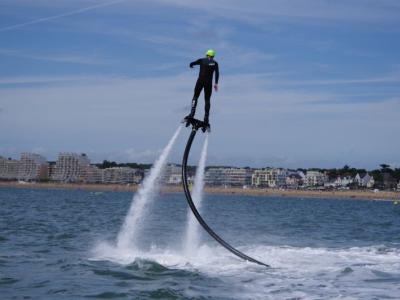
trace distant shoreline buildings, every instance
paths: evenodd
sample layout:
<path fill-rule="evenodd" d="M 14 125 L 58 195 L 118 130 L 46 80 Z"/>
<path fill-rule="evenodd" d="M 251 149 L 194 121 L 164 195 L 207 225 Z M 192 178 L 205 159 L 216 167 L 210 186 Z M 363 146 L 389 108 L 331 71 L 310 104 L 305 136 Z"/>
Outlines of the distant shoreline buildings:
<path fill-rule="evenodd" d="M 252 168 L 230 167 L 207 167 L 205 174 L 205 184 L 209 186 L 218 186 L 252 188 L 312 189 L 372 189 L 376 188 L 383 189 L 400 190 L 400 179 L 391 174 L 397 175 L 399 168 L 395 173 L 386 165 L 382 165 L 387 167 L 376 178 L 368 172 L 359 172 L 354 176 L 345 173 L 341 175 L 324 170 L 293 170 L 281 168 Z M 50 181 L 68 183 L 119 184 L 140 184 L 149 169 L 137 168 L 126 166 L 119 166 L 113 162 L 107 166 L 99 164 L 91 164 L 87 154 L 69 153 L 63 152 L 58 155 L 57 162 L 47 162 L 45 157 L 35 153 L 23 152 L 20 157 L 20 161 L 0 156 L 0 180 L 19 181 Z M 165 184 L 174 185 L 181 184 L 181 165 L 168 164 L 161 179 Z M 194 168 L 189 172 L 191 176 L 189 180 L 193 180 Z M 346 171 L 351 169 L 342 169 Z"/>

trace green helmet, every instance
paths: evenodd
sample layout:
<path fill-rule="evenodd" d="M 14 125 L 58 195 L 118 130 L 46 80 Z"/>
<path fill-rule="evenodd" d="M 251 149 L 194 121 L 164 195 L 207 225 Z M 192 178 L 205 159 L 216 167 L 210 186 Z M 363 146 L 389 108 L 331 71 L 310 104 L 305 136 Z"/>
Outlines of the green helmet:
<path fill-rule="evenodd" d="M 207 56 L 214 57 L 215 55 L 215 51 L 211 49 L 209 49 L 206 53 Z"/>

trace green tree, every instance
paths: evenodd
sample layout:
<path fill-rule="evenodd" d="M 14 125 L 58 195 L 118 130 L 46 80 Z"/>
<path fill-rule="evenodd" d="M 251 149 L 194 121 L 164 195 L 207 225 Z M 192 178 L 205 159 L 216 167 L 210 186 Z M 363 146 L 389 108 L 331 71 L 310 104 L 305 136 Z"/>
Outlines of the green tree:
<path fill-rule="evenodd" d="M 380 164 L 381 169 L 383 173 L 391 173 L 393 171 L 390 167 L 390 165 L 386 164 Z"/>

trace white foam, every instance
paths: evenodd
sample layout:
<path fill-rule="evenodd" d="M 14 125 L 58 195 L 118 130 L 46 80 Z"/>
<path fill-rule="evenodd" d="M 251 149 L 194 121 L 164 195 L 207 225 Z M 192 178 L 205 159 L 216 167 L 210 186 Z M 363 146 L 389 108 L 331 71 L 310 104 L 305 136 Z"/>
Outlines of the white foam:
<path fill-rule="evenodd" d="M 140 258 L 155 261 L 167 267 L 198 271 L 211 277 L 217 277 L 232 285 L 232 294 L 238 299 L 279 299 L 291 298 L 318 299 L 322 298 L 351 299 L 367 299 L 374 295 L 385 295 L 396 299 L 398 292 L 397 286 L 400 275 L 400 250 L 395 248 L 386 248 L 379 245 L 368 247 L 356 247 L 344 249 L 254 245 L 240 248 L 244 253 L 270 264 L 273 268 L 268 268 L 244 261 L 234 256 L 221 247 L 210 247 L 204 244 L 189 258 L 179 251 L 167 248 L 162 249 L 155 246 L 145 252 L 129 250 L 116 249 L 106 244 L 96 246 L 93 259 L 106 259 L 121 264 L 129 264 Z M 386 282 L 380 277 L 381 273 L 388 277 L 392 276 L 397 279 L 396 283 Z M 234 286 L 240 286 L 240 290 L 235 290 Z M 265 296 L 272 294 L 272 298 Z"/>

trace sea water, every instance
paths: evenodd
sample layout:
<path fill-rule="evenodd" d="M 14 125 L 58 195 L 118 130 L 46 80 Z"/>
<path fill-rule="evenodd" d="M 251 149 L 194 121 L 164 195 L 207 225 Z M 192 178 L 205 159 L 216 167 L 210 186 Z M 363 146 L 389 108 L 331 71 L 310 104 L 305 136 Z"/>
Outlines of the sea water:
<path fill-rule="evenodd" d="M 139 237 L 142 243 L 141 253 L 117 257 L 95 246 L 102 240 L 115 240 L 131 203 L 132 193 L 122 192 L 107 192 L 99 193 L 75 190 L 40 190 L 0 188 L 0 299 L 84 299 L 88 298 L 145 299 L 400 299 L 400 207 L 384 201 L 337 199 L 307 199 L 283 197 L 260 197 L 229 195 L 205 195 L 202 204 L 202 215 L 221 237 L 245 253 L 271 265 L 269 268 L 245 262 L 234 256 L 205 235 L 199 255 L 189 259 L 182 252 L 182 238 L 186 229 L 187 205 L 183 194 L 162 194 L 147 219 L 148 224 Z"/>

